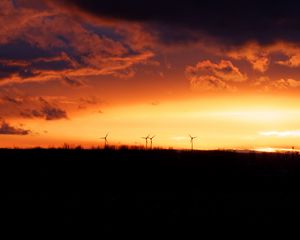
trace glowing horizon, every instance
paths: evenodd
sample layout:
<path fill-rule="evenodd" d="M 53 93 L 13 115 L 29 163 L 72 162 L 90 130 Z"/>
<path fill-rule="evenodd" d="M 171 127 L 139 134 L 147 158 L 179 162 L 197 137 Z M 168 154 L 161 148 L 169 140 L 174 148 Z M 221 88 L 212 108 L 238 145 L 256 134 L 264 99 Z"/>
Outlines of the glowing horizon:
<path fill-rule="evenodd" d="M 237 97 L 241 102 L 232 104 L 237 98 L 225 96 L 218 99 L 207 97 L 204 104 L 203 98 L 171 102 L 164 102 L 154 106 L 150 104 L 134 104 L 123 106 L 110 107 L 102 113 L 90 109 L 79 114 L 75 112 L 68 120 L 62 120 L 49 123 L 30 119 L 23 122 L 23 128 L 36 129 L 37 133 L 32 133 L 28 136 L 7 136 L 6 141 L 13 141 L 13 146 L 25 147 L 46 146 L 61 146 L 65 143 L 89 147 L 103 145 L 101 138 L 109 131 L 109 143 L 113 145 L 123 145 L 144 146 L 144 141 L 141 137 L 149 134 L 158 136 L 154 139 L 154 147 L 190 149 L 189 134 L 197 136 L 195 143 L 195 149 L 252 149 L 260 147 L 283 147 L 300 146 L 296 143 L 300 140 L 298 125 L 300 118 L 300 111 L 295 106 L 283 107 L 290 104 L 291 98 L 280 98 L 281 107 L 272 96 L 265 100 L 266 106 L 255 107 L 254 99 L 260 100 L 258 96 L 246 97 Z M 38 134 L 38 132 L 43 132 L 44 127 L 48 129 L 45 137 Z M 58 138 L 62 129 L 64 134 Z M 23 142 L 23 138 L 27 138 L 26 143 Z M 288 123 L 289 128 L 285 128 Z M 1 143 L 2 147 L 6 145 Z"/>

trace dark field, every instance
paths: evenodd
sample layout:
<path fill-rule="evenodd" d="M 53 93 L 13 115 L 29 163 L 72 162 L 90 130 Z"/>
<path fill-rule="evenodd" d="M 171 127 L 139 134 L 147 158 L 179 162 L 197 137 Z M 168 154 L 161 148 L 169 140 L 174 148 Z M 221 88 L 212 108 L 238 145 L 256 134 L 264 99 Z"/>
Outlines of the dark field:
<path fill-rule="evenodd" d="M 152 151 L 134 150 L 49 150 L 35 149 L 33 150 L 0 150 L 0 172 L 3 197 L 1 218 L 10 226 L 22 226 L 47 227 L 51 226 L 96 228 L 103 232 L 154 232 L 159 230 L 180 232 L 204 229 L 211 226 L 226 226 L 231 229 L 240 226 L 279 225 L 283 223 L 298 224 L 300 213 L 300 158 L 297 154 L 243 153 L 217 151 L 213 152 L 199 152 L 159 150 Z"/>

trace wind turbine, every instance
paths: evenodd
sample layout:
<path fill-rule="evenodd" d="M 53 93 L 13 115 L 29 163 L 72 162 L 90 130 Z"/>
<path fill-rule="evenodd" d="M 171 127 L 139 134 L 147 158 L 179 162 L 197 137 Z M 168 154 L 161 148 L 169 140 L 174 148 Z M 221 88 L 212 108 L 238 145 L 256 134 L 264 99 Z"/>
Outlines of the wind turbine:
<path fill-rule="evenodd" d="M 145 144 L 147 150 L 148 144 L 148 140 L 150 137 L 150 135 L 149 135 L 145 137 L 141 137 L 144 139 L 145 139 Z"/>
<path fill-rule="evenodd" d="M 194 144 L 194 139 L 198 137 L 194 137 L 190 135 L 189 135 L 191 144 L 191 150 L 193 150 Z"/>
<path fill-rule="evenodd" d="M 149 137 L 150 141 L 150 149 L 152 149 L 152 147 L 153 139 L 157 136 L 153 135 L 155 136 Z"/>
<path fill-rule="evenodd" d="M 105 137 L 99 138 L 104 140 L 104 148 L 106 148 L 108 144 L 108 139 L 107 141 L 108 134 L 108 132 Z"/>

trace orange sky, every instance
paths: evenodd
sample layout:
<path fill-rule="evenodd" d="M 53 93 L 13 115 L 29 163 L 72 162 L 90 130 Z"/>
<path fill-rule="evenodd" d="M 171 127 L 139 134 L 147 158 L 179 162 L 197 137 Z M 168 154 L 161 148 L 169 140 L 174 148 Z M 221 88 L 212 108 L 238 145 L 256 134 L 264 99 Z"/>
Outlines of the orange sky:
<path fill-rule="evenodd" d="M 43 1 L 5 0 L 0 2 L 0 8 L 6 14 L 0 15 L 0 20 L 5 27 L 0 30 L 0 147 L 11 147 L 60 146 L 64 143 L 89 147 L 104 144 L 99 138 L 109 132 L 109 144 L 143 145 L 144 141 L 141 137 L 149 134 L 156 135 L 153 146 L 180 148 L 190 148 L 189 134 L 196 135 L 195 148 L 202 149 L 235 148 L 251 149 L 259 147 L 300 147 L 300 96 L 300 45 L 293 41 L 279 38 L 271 42 L 262 43 L 252 38 L 237 45 L 222 43 L 217 37 L 205 34 L 195 40 L 167 43 L 160 34 L 157 25 L 152 26 L 136 21 L 129 21 L 92 15 L 80 9 L 67 6 L 62 6 L 55 1 Z"/>
<path fill-rule="evenodd" d="M 278 97 L 267 95 L 224 96 L 207 96 L 196 98 L 159 102 L 153 105 L 149 103 L 139 103 L 114 106 L 103 106 L 103 113 L 99 113 L 97 107 L 85 109 L 79 112 L 75 111 L 66 119 L 48 122 L 30 119 L 26 120 L 17 119 L 16 122 L 21 122 L 29 129 L 36 129 L 30 136 L 3 136 L 3 146 L 20 146 L 24 147 L 43 146 L 60 146 L 64 143 L 75 144 L 81 144 L 87 147 L 102 145 L 102 141 L 98 138 L 109 132 L 109 143 L 116 144 L 144 145 L 144 141 L 141 137 L 149 134 L 157 136 L 154 142 L 155 146 L 163 147 L 190 148 L 188 133 L 198 137 L 195 141 L 195 148 L 200 149 L 235 148 L 253 148 L 270 146 L 275 147 L 286 147 L 297 146 L 300 139 L 300 130 L 299 126 L 300 112 L 295 101 L 295 97 Z"/>

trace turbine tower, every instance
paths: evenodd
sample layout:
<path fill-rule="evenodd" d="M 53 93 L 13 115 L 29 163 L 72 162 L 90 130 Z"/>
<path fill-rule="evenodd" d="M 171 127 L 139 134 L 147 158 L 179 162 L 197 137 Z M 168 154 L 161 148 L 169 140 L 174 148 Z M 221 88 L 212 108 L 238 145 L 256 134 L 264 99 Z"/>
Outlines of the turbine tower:
<path fill-rule="evenodd" d="M 108 136 L 108 132 L 105 137 L 99 138 L 104 140 L 104 148 L 107 148 L 108 142 L 107 138 Z"/>
<path fill-rule="evenodd" d="M 193 151 L 194 145 L 194 139 L 198 137 L 194 137 L 190 135 L 189 134 L 191 146 L 191 150 Z"/>
<path fill-rule="evenodd" d="M 150 135 L 149 135 L 145 137 L 141 137 L 144 139 L 145 139 L 145 147 L 147 150 L 148 144 L 148 139 L 150 139 Z"/>
<path fill-rule="evenodd" d="M 152 146 L 153 142 L 153 139 L 157 136 L 153 135 L 155 136 L 149 137 L 150 141 L 150 149 L 152 149 L 153 144 Z"/>

